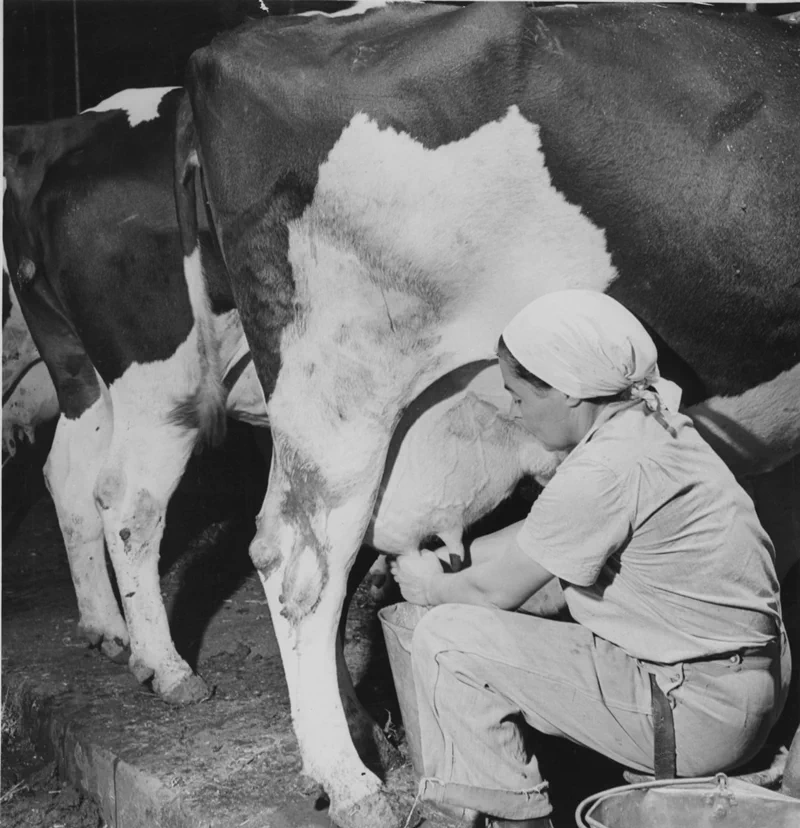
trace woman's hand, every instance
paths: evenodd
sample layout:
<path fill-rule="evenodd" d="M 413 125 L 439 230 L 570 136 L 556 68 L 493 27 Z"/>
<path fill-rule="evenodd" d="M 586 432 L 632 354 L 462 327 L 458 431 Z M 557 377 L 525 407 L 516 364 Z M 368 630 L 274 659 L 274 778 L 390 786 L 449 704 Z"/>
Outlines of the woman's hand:
<path fill-rule="evenodd" d="M 420 553 L 413 553 L 396 557 L 390 565 L 391 571 L 401 590 L 403 598 L 408 602 L 421 605 L 427 605 L 431 604 L 428 588 L 431 581 L 435 578 L 444 575 L 439 559 L 435 553 L 430 551 L 425 551 Z"/>

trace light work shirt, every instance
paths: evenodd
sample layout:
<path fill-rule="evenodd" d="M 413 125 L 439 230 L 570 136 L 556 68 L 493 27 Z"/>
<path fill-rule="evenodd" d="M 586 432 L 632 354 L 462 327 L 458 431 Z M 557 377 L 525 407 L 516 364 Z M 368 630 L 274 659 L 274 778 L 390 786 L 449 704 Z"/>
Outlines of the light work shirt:
<path fill-rule="evenodd" d="M 663 427 L 641 402 L 610 404 L 560 467 L 533 506 L 518 536 L 518 545 L 547 570 L 561 579 L 567 604 L 574 620 L 641 660 L 670 664 L 765 643 L 776 634 L 780 616 L 779 590 L 771 541 L 757 519 L 752 502 L 724 463 L 698 434 L 687 416 L 664 413 L 674 434 Z"/>

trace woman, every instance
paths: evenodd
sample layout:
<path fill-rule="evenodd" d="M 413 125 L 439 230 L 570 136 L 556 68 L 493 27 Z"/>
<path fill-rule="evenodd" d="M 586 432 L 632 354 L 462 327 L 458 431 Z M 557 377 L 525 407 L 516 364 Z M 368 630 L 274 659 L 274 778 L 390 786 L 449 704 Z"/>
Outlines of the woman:
<path fill-rule="evenodd" d="M 549 449 L 570 452 L 524 521 L 473 542 L 471 566 L 458 573 L 444 573 L 434 553 L 398 558 L 392 568 L 406 601 L 437 606 L 422 619 L 413 635 L 412 658 L 420 718 L 424 771 L 420 796 L 447 810 L 471 816 L 484 813 L 493 825 L 549 826 L 551 808 L 535 755 L 535 732 L 560 735 L 594 749 L 629 768 L 653 774 L 655 741 L 660 751 L 658 775 L 667 775 L 675 761 L 678 776 L 706 775 L 742 764 L 759 750 L 782 708 L 788 691 L 790 659 L 782 624 L 773 549 L 745 492 L 686 417 L 666 407 L 670 385 L 659 379 L 655 344 L 635 317 L 611 297 L 597 292 L 574 290 L 546 294 L 523 309 L 504 330 L 497 353 L 515 417 Z M 573 624 L 513 612 L 554 576 L 560 579 Z M 654 734 L 654 714 L 666 724 Z"/>

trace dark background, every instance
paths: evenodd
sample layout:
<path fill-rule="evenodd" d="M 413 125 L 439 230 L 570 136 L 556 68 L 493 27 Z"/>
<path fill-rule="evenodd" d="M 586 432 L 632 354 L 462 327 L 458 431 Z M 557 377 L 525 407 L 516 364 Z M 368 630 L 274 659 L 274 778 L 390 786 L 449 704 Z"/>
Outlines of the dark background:
<path fill-rule="evenodd" d="M 4 0 L 4 124 L 16 124 L 74 115 L 125 88 L 182 85 L 185 63 L 192 51 L 207 44 L 217 32 L 239 25 L 247 19 L 266 16 L 258 0 L 75 0 Z M 331 11 L 350 6 L 350 2 L 311 2 L 307 0 L 264 0 L 270 14 L 278 15 L 322 8 Z M 74 41 L 77 30 L 79 102 L 76 98 Z"/>
<path fill-rule="evenodd" d="M 218 31 L 239 25 L 243 20 L 265 16 L 262 4 L 274 15 L 317 9 L 335 11 L 352 3 L 303 0 L 221 0 L 36 0 L 4 0 L 4 124 L 14 124 L 70 116 L 101 101 L 124 88 L 135 87 L 182 85 L 185 62 L 193 50 L 207 44 Z M 757 4 L 758 14 L 777 14 L 800 9 L 800 3 Z M 79 89 L 76 97 L 75 43 L 77 39 Z M 725 9 L 741 9 L 742 5 L 722 4 Z"/>

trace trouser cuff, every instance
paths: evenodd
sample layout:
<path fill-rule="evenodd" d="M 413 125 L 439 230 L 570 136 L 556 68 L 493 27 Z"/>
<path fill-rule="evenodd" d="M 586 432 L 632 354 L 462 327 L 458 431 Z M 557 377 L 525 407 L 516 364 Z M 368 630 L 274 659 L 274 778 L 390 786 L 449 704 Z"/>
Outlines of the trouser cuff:
<path fill-rule="evenodd" d="M 528 819 L 548 816 L 552 811 L 547 791 L 548 782 L 542 782 L 530 789 L 521 791 L 511 791 L 495 789 L 487 789 L 451 782 L 444 782 L 433 777 L 424 777 L 419 780 L 419 799 L 463 818 L 469 818 L 478 813 L 506 819 Z"/>

